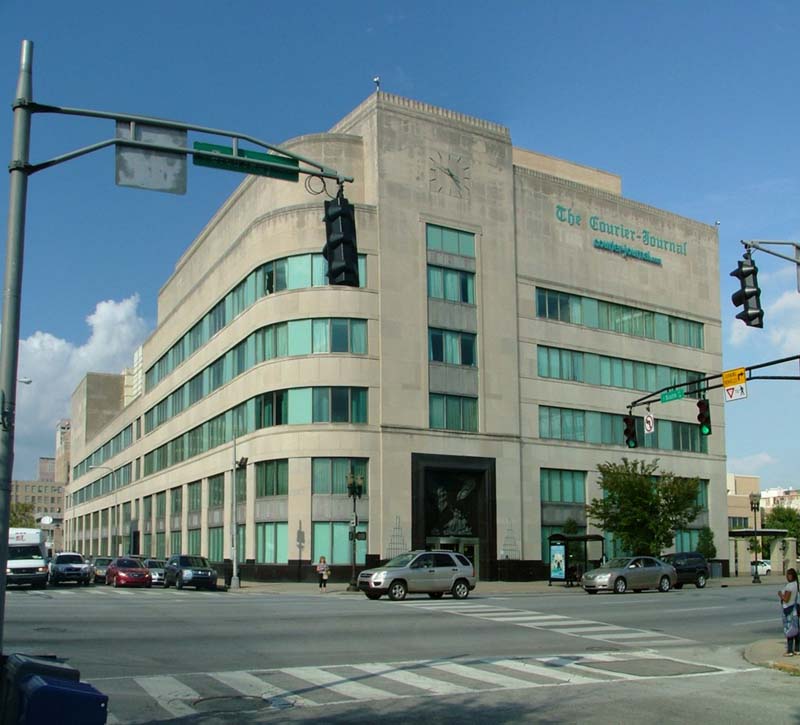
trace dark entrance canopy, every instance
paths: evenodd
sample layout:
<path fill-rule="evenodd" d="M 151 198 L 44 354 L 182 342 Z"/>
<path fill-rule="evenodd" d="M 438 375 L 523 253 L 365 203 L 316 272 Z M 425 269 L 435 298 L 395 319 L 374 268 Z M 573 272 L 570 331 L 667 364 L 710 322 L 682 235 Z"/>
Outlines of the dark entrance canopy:
<path fill-rule="evenodd" d="M 751 538 L 755 536 L 764 537 L 784 537 L 789 532 L 785 529 L 763 528 L 754 529 L 752 528 L 743 528 L 741 529 L 729 530 L 729 537 L 734 538 Z"/>

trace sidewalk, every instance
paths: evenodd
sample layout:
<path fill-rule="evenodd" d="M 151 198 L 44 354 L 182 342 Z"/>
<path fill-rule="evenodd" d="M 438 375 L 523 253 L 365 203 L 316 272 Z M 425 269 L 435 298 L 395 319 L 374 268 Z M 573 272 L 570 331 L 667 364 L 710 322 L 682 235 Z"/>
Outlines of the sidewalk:
<path fill-rule="evenodd" d="M 744 658 L 753 665 L 773 668 L 796 675 L 800 675 L 800 656 L 796 655 L 792 657 L 785 656 L 785 639 L 778 637 L 773 639 L 756 641 L 744 649 Z M 780 618 L 776 615 L 776 629 L 779 629 Z"/>

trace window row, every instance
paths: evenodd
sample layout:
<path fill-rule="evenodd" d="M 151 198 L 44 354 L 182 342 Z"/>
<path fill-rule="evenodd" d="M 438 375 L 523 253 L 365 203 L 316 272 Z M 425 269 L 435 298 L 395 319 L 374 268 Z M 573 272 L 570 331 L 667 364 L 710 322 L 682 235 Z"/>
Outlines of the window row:
<path fill-rule="evenodd" d="M 73 479 L 76 479 L 89 471 L 91 467 L 100 465 L 127 448 L 133 443 L 133 425 L 129 425 L 111 439 L 75 466 L 73 468 Z"/>
<path fill-rule="evenodd" d="M 603 445 L 625 445 L 623 415 L 545 406 L 539 406 L 539 438 L 584 442 Z M 657 419 L 655 433 L 644 435 L 643 418 L 636 418 L 637 439 L 640 447 L 646 448 L 703 453 L 707 453 L 707 436 L 700 436 L 700 428 L 697 424 Z"/>
<path fill-rule="evenodd" d="M 147 411 L 144 416 L 145 434 L 150 432 L 231 380 L 264 361 L 280 357 L 337 352 L 356 354 L 367 354 L 367 321 L 360 319 L 334 318 L 319 318 L 289 321 L 267 326 L 254 332 Z"/>
<path fill-rule="evenodd" d="M 541 468 L 540 473 L 540 494 L 542 503 L 586 503 L 585 488 L 586 471 L 580 471 L 551 469 Z"/>
<path fill-rule="evenodd" d="M 92 483 L 86 485 L 74 492 L 71 496 L 69 505 L 77 505 L 93 499 L 111 492 L 131 483 L 131 464 L 129 463 L 105 475 Z"/>
<path fill-rule="evenodd" d="M 432 224 L 426 224 L 426 239 L 427 249 L 473 258 L 475 257 L 475 235 L 472 233 Z"/>
<path fill-rule="evenodd" d="M 348 494 L 348 484 L 351 478 L 354 483 L 362 485 L 362 495 L 367 495 L 368 489 L 368 458 L 313 458 L 312 463 L 312 494 Z"/>
<path fill-rule="evenodd" d="M 751 527 L 751 520 L 747 517 L 735 517 L 728 516 L 728 525 L 729 529 L 746 529 Z"/>
<path fill-rule="evenodd" d="M 701 323 L 641 309 L 581 296 L 540 288 L 536 288 L 536 311 L 537 317 L 560 321 L 602 330 L 607 330 L 699 349 L 704 348 L 704 327 Z"/>
<path fill-rule="evenodd" d="M 476 356 L 476 335 L 472 333 L 429 328 L 429 361 L 475 367 L 477 363 Z"/>
<path fill-rule="evenodd" d="M 321 254 L 303 254 L 275 260 L 260 266 L 252 272 L 221 300 L 145 372 L 145 391 L 148 392 L 219 331 L 259 299 L 279 291 L 322 286 L 327 286 L 327 262 Z M 366 255 L 358 255 L 359 287 L 366 287 Z"/>
<path fill-rule="evenodd" d="M 667 366 L 641 362 L 595 354 L 542 346 L 538 346 L 537 351 L 538 373 L 540 377 L 564 380 L 643 391 L 655 391 L 672 385 L 693 383 L 704 378 L 702 373 L 684 370 Z M 699 390 L 689 387 L 687 397 L 699 397 Z"/>
<path fill-rule="evenodd" d="M 431 429 L 444 429 L 461 431 L 478 432 L 478 398 L 461 396 L 430 393 L 429 398 L 429 424 Z"/>
<path fill-rule="evenodd" d="M 320 423 L 325 422 L 367 424 L 368 394 L 367 388 L 333 387 L 309 387 L 285 389 L 261 394 L 215 417 L 145 454 L 143 475 L 147 476 L 229 442 L 235 437 L 263 428 L 280 425 Z"/>

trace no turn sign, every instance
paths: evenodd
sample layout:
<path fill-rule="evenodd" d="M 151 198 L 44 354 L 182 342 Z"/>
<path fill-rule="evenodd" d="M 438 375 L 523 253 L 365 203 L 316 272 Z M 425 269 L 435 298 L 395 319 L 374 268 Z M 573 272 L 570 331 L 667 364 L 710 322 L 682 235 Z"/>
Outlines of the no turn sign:
<path fill-rule="evenodd" d="M 644 430 L 645 434 L 650 434 L 654 433 L 655 427 L 653 414 L 647 413 L 644 418 Z"/>

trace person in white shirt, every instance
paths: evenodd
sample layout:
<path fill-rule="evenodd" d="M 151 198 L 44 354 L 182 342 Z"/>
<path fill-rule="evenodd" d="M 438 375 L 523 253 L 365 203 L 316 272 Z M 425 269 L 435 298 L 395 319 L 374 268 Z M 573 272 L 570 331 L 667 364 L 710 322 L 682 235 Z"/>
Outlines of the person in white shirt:
<path fill-rule="evenodd" d="M 794 656 L 800 653 L 800 628 L 798 624 L 798 597 L 799 593 L 797 571 L 793 568 L 789 568 L 786 573 L 787 584 L 778 593 L 784 612 L 784 630 L 786 637 L 786 656 Z"/>

